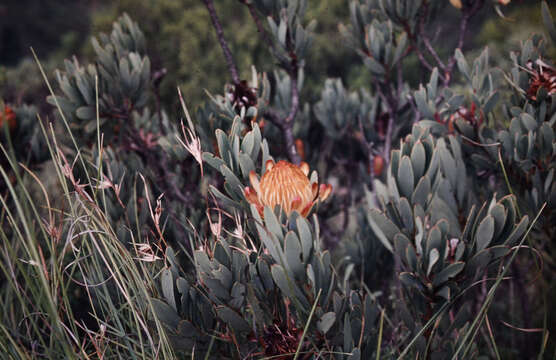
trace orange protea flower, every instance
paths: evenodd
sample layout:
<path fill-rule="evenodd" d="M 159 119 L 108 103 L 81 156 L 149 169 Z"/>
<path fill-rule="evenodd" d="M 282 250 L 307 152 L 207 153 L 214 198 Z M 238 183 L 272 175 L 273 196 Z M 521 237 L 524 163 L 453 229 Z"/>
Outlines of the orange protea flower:
<path fill-rule="evenodd" d="M 461 0 L 450 0 L 451 5 L 457 8 L 457 9 L 461 9 L 462 8 L 462 4 Z"/>
<path fill-rule="evenodd" d="M 303 161 L 299 166 L 285 161 L 280 161 L 277 163 L 269 159 L 265 165 L 266 170 L 260 180 L 253 170 L 249 176 L 252 187 L 246 187 L 244 191 L 245 196 L 248 202 L 255 205 L 262 217 L 264 206 L 273 208 L 278 204 L 288 216 L 294 210 L 298 212 L 303 216 L 307 215 L 317 201 L 323 201 L 331 195 L 332 185 L 320 184 L 315 182 L 311 183 L 308 177 L 309 171 L 309 165 Z"/>

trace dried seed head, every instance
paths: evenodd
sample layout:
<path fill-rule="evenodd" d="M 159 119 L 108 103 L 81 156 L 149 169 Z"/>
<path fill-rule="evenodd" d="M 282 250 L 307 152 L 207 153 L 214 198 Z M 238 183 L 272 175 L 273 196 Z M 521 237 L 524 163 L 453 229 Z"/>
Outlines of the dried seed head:
<path fill-rule="evenodd" d="M 528 97 L 532 100 L 537 101 L 537 94 L 540 88 L 544 88 L 547 92 L 547 95 L 551 95 L 556 94 L 556 71 L 549 67 L 545 67 L 539 66 L 539 69 L 532 70 L 531 75 L 532 75 L 529 82 L 529 88 L 527 92 Z"/>

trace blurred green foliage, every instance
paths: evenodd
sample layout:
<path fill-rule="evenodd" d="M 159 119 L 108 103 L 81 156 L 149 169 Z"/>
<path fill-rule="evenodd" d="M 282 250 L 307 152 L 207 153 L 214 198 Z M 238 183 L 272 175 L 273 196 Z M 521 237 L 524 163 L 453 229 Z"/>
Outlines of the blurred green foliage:
<path fill-rule="evenodd" d="M 133 19 L 141 19 L 141 27 L 147 39 L 153 65 L 153 72 L 163 67 L 167 69 L 169 74 L 161 83 L 160 91 L 163 103 L 177 105 L 176 86 L 180 87 L 188 103 L 197 104 L 206 97 L 203 90 L 206 89 L 212 93 L 219 92 L 228 78 L 225 62 L 215 34 L 210 25 L 210 19 L 204 5 L 199 1 L 190 0 L 182 1 L 163 0 L 159 1 L 143 1 L 124 0 L 117 2 L 108 2 L 100 9 L 94 13 L 92 20 L 92 32 L 108 30 L 115 19 L 125 10 Z M 242 78 L 246 78 L 250 73 L 250 65 L 254 64 L 264 70 L 264 65 L 270 58 L 268 53 L 257 34 L 256 28 L 250 19 L 247 8 L 237 1 L 229 1 L 217 3 L 217 10 L 221 14 L 224 29 L 232 50 Z M 233 12 L 235 16 L 222 16 Z M 222 74 L 222 76 L 212 76 L 215 74 Z"/>
<path fill-rule="evenodd" d="M 107 2 L 92 15 L 92 33 L 109 30 L 112 23 L 121 13 L 126 12 L 134 19 L 141 19 L 141 26 L 148 41 L 149 52 L 153 63 L 153 71 L 165 67 L 170 75 L 161 84 L 161 96 L 165 104 L 177 104 L 175 90 L 177 86 L 181 88 L 188 102 L 192 104 L 197 104 L 206 99 L 203 89 L 213 93 L 220 92 L 225 82 L 229 80 L 225 61 L 210 22 L 209 16 L 202 2 L 192 0 L 176 1 L 167 0 L 153 1 L 142 1 L 124 0 L 116 2 Z M 307 62 L 304 95 L 308 95 L 311 100 L 316 99 L 326 76 L 346 78 L 362 86 L 367 73 L 353 52 L 343 45 L 341 37 L 337 29 L 338 21 L 347 21 L 349 9 L 342 0 L 329 0 L 313 4 L 308 10 L 307 18 L 319 19 L 315 32 L 316 36 Z M 271 71 L 275 65 L 265 44 L 259 35 L 246 7 L 238 1 L 221 1 L 216 3 L 216 8 L 242 79 L 250 77 L 251 65 L 254 64 L 259 71 Z M 212 74 L 222 74 L 221 78 Z"/>
<path fill-rule="evenodd" d="M 154 71 L 165 67 L 169 73 L 160 85 L 161 100 L 173 116 L 177 113 L 176 87 L 180 87 L 188 103 L 199 104 L 207 99 L 204 90 L 214 93 L 220 92 L 229 77 L 224 59 L 204 5 L 200 1 L 190 0 L 174 1 L 170 0 L 70 1 L 50 1 L 46 3 L 38 0 L 19 2 L 10 0 L 0 5 L 0 14 L 4 14 L 0 29 L 0 97 L 15 103 L 33 102 L 40 107 L 46 94 L 39 72 L 31 58 L 29 46 L 33 46 L 49 75 L 62 59 L 78 54 L 81 59 L 90 59 L 95 55 L 90 40 L 91 34 L 109 31 L 113 22 L 124 12 L 140 21 L 146 40 Z M 327 77 L 340 78 L 353 89 L 368 86 L 369 72 L 361 63 L 358 56 L 345 45 L 338 30 L 338 23 L 349 23 L 349 8 L 343 0 L 327 0 L 310 3 L 306 19 L 318 19 L 314 40 L 305 68 L 305 80 L 302 97 L 310 101 L 316 101 Z M 242 79 L 249 78 L 252 64 L 260 71 L 270 71 L 275 65 L 267 48 L 259 35 L 246 7 L 237 0 L 218 1 L 216 7 Z M 515 47 L 531 33 L 543 31 L 536 3 L 522 2 L 509 5 L 506 10 L 507 19 L 499 18 L 488 11 L 473 23 L 473 33 L 479 32 L 471 45 L 475 49 L 489 44 L 495 62 L 504 60 L 501 47 L 508 43 Z M 411 56 L 404 69 L 404 77 L 416 84 L 422 81 L 416 56 Z M 459 15 L 454 8 L 448 16 L 439 20 L 437 26 L 445 30 L 455 26 L 454 19 Z M 456 40 L 446 35 L 439 43 L 447 45 Z M 24 88 L 16 85 L 26 83 Z"/>

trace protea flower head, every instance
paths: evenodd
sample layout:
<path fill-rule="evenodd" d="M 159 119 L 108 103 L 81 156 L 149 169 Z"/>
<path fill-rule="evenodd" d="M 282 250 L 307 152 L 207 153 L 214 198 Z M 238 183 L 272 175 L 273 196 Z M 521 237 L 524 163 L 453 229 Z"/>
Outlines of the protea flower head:
<path fill-rule="evenodd" d="M 261 216 L 265 206 L 273 208 L 278 204 L 287 215 L 295 210 L 305 217 L 318 201 L 323 201 L 328 198 L 332 190 L 332 186 L 324 184 L 319 185 L 317 182 L 311 182 L 308 177 L 309 171 L 309 165 L 303 161 L 299 166 L 286 161 L 280 161 L 276 163 L 272 160 L 268 160 L 265 166 L 266 170 L 260 180 L 253 170 L 249 175 L 251 187 L 246 187 L 244 191 L 245 196 L 248 202 L 255 205 Z"/>
<path fill-rule="evenodd" d="M 461 9 L 462 8 L 462 4 L 461 0 L 450 0 L 451 5 L 458 9 Z"/>

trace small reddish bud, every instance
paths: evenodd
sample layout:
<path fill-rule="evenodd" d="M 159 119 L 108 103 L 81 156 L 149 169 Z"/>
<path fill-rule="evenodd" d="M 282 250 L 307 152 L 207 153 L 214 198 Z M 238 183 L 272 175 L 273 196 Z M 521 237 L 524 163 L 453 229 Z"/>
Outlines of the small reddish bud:
<path fill-rule="evenodd" d="M 261 131 L 265 129 L 264 128 L 266 124 L 266 122 L 264 118 L 260 118 L 262 119 L 258 121 L 259 129 L 260 127 Z"/>
<path fill-rule="evenodd" d="M 304 144 L 302 140 L 298 138 L 298 139 L 295 140 L 295 145 L 297 152 L 303 161 L 304 159 L 305 161 L 305 153 Z"/>
<path fill-rule="evenodd" d="M 374 157 L 373 162 L 373 167 L 374 175 L 376 176 L 380 176 L 382 173 L 384 166 L 384 159 L 382 156 L 378 155 Z"/>
<path fill-rule="evenodd" d="M 6 121 L 8 126 L 9 131 L 14 131 L 15 129 L 17 124 L 16 120 L 16 116 L 14 112 L 10 107 L 6 105 L 3 113 L 0 113 L 0 129 L 3 129 L 4 125 L 4 121 Z"/>

